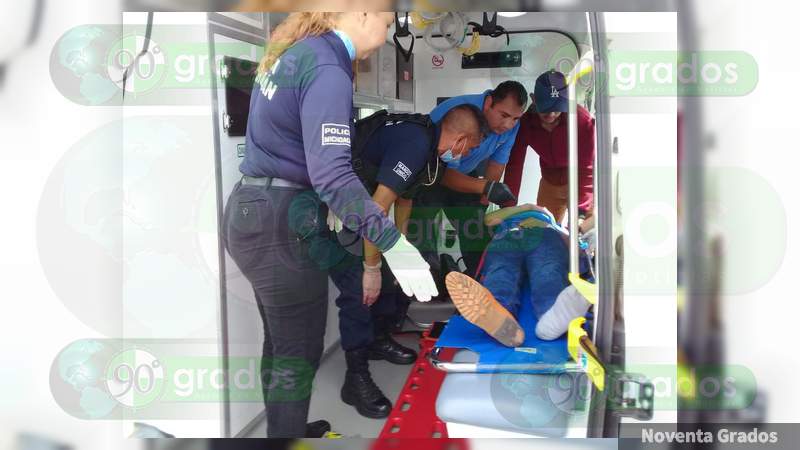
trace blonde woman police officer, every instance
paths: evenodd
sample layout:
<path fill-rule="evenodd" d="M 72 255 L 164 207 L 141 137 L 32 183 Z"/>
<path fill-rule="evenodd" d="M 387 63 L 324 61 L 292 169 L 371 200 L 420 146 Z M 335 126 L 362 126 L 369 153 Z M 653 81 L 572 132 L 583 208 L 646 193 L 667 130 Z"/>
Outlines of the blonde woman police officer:
<path fill-rule="evenodd" d="M 380 47 L 393 20 L 393 13 L 351 12 L 336 13 L 304 12 L 291 14 L 270 36 L 267 52 L 259 67 L 251 101 L 246 137 L 247 151 L 240 168 L 243 176 L 228 199 L 224 220 L 224 237 L 228 251 L 254 289 L 265 330 L 261 371 L 267 414 L 268 437 L 305 437 L 312 380 L 322 353 L 328 301 L 327 272 L 309 253 L 314 237 L 325 230 L 326 204 L 337 217 L 348 217 L 348 226 L 379 249 L 404 292 L 420 301 L 426 301 L 438 294 L 428 265 L 386 216 L 382 208 L 373 201 L 351 168 L 352 60 L 365 58 Z M 324 205 L 311 213 L 297 214 L 297 205 L 317 196 Z"/>

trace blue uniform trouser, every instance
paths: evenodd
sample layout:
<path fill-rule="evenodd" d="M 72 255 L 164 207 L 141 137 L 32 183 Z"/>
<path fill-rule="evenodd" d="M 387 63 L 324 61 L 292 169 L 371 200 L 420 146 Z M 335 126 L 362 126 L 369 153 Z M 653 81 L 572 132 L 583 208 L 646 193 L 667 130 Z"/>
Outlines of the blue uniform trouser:
<path fill-rule="evenodd" d="M 341 263 L 330 270 L 330 277 L 341 293 L 336 300 L 336 304 L 339 309 L 339 324 L 342 348 L 347 351 L 369 346 L 374 340 L 375 336 L 386 332 L 399 317 L 404 310 L 403 303 L 407 301 L 399 287 L 394 285 L 394 278 L 384 261 L 382 269 L 382 281 L 381 294 L 376 302 L 371 306 L 363 305 L 363 290 L 362 281 L 363 271 L 362 258 L 358 256 L 349 256 Z"/>
<path fill-rule="evenodd" d="M 553 306 L 559 293 L 568 286 L 569 254 L 567 245 L 561 234 L 549 228 L 531 228 L 505 232 L 502 236 L 498 235 L 489 245 L 484 262 L 482 284 L 492 293 L 494 297 L 516 317 L 521 301 L 531 301 L 534 313 L 537 319 Z M 530 299 L 520 299 L 520 292 L 523 281 L 529 282 L 531 294 Z"/>

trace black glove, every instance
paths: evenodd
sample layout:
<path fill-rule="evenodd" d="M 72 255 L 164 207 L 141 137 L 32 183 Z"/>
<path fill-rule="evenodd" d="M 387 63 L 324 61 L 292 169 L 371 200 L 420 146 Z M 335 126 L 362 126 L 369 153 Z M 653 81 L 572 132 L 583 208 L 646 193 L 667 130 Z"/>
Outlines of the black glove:
<path fill-rule="evenodd" d="M 495 181 L 488 181 L 486 184 L 483 192 L 487 197 L 490 202 L 501 205 L 509 201 L 516 201 L 516 198 L 507 185 L 503 183 Z"/>

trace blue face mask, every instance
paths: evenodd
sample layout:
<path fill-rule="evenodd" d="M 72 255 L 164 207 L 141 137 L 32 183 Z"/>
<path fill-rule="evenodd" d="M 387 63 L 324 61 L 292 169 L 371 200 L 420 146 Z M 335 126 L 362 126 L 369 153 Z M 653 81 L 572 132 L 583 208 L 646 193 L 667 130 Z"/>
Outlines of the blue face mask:
<path fill-rule="evenodd" d="M 460 163 L 462 157 L 462 153 L 457 157 L 453 155 L 453 145 L 447 151 L 440 155 L 440 159 L 445 163 L 452 167 L 457 167 Z"/>
<path fill-rule="evenodd" d="M 354 61 L 356 57 L 356 52 L 355 47 L 351 39 L 347 34 L 340 30 L 333 30 L 336 35 L 341 39 L 345 46 L 348 52 L 351 61 Z"/>

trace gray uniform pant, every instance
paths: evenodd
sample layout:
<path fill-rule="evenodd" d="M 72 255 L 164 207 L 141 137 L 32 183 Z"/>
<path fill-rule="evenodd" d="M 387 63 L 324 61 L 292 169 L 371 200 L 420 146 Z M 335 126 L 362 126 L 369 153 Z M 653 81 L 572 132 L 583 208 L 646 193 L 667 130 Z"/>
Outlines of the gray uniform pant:
<path fill-rule="evenodd" d="M 328 297 L 327 270 L 309 256 L 309 225 L 318 233 L 320 216 L 324 227 L 324 206 L 314 208 L 313 193 L 290 188 L 243 185 L 238 183 L 229 197 L 223 220 L 223 237 L 227 250 L 253 288 L 264 327 L 263 354 L 261 364 L 262 385 L 267 415 L 267 437 L 304 438 L 313 379 L 321 358 L 327 313 Z"/>

